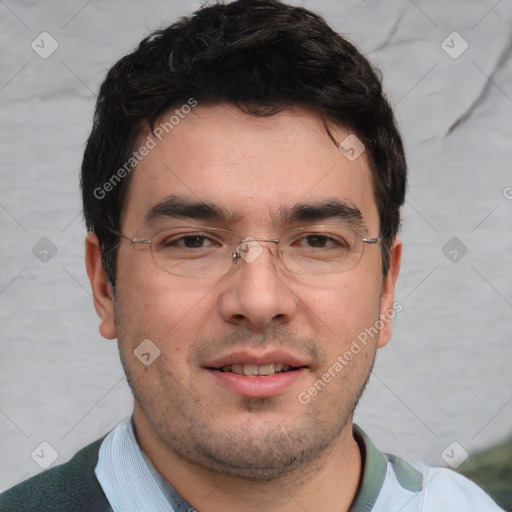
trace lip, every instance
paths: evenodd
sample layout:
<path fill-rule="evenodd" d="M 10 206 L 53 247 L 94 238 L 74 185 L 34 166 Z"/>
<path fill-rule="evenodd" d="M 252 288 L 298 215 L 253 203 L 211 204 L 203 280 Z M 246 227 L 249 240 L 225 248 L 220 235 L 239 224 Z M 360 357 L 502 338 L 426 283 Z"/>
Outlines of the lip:
<path fill-rule="evenodd" d="M 201 365 L 204 369 L 219 369 L 225 366 L 236 364 L 247 364 L 261 366 L 273 363 L 282 363 L 294 368 L 300 368 L 309 366 L 306 362 L 282 350 L 275 350 L 263 354 L 247 351 L 240 351 L 220 356 Z"/>
<path fill-rule="evenodd" d="M 253 351 L 243 350 L 220 356 L 201 365 L 221 386 L 234 393 L 245 397 L 260 398 L 275 396 L 285 391 L 300 379 L 310 367 L 305 361 L 282 350 L 273 350 L 269 352 L 261 353 Z M 261 366 L 273 363 L 281 363 L 296 369 L 285 372 L 264 376 L 249 376 L 220 371 L 221 367 L 237 364 L 243 364 Z"/>
<path fill-rule="evenodd" d="M 212 369 L 206 369 L 217 381 L 221 385 L 230 391 L 242 396 L 254 398 L 263 398 L 275 396 L 285 391 L 298 381 L 308 370 L 304 366 L 295 370 L 282 373 L 277 373 L 266 376 L 251 376 L 241 375 L 229 372 L 224 372 Z"/>

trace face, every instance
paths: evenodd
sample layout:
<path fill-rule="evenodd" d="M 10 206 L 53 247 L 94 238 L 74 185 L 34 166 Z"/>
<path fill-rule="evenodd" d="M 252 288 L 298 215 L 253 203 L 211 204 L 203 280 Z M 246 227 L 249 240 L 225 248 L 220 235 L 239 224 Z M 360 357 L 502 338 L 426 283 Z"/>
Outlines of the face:
<path fill-rule="evenodd" d="M 361 333 L 392 308 L 401 244 L 393 244 L 390 273 L 382 279 L 380 245 L 366 245 L 358 266 L 346 272 L 314 276 L 289 272 L 278 262 L 274 243 L 261 242 L 262 249 L 254 260 L 241 260 L 224 277 L 184 277 L 165 273 L 154 264 L 149 246 L 122 241 L 118 251 L 116 295 L 95 273 L 93 234 L 89 237 L 88 266 L 104 337 L 118 337 L 122 362 L 135 397 L 135 421 L 178 457 L 218 472 L 251 479 L 268 480 L 314 460 L 336 442 L 344 428 L 349 428 L 354 407 L 369 376 L 377 347 L 389 341 L 389 324 L 340 367 L 335 365 Z M 121 232 L 129 238 L 146 239 L 165 227 L 185 225 L 227 229 L 241 236 L 275 239 L 290 228 L 354 222 L 322 207 L 335 202 L 360 212 L 359 229 L 364 237 L 378 237 L 379 221 L 369 166 L 364 153 L 352 162 L 334 146 L 317 114 L 296 108 L 265 119 L 247 115 L 232 106 L 198 106 L 150 150 L 134 172 L 122 216 Z M 147 339 L 151 340 L 150 351 L 160 355 L 147 367 L 133 353 Z M 291 214 L 298 205 L 315 206 L 316 218 Z M 350 133 L 340 127 L 329 127 L 339 142 Z M 206 217 L 198 202 L 213 206 Z M 285 364 L 291 370 L 274 373 Z M 253 372 L 257 366 L 260 375 L 238 375 Z M 316 392 L 307 392 L 321 379 Z"/>

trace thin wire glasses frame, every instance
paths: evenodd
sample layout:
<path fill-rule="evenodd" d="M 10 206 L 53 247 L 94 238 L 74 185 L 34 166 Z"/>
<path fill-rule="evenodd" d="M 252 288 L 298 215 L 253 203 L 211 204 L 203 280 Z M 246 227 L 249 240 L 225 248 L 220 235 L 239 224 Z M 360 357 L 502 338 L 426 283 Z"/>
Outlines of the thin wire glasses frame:
<path fill-rule="evenodd" d="M 282 233 L 277 239 L 248 237 L 244 238 L 234 232 L 220 228 L 185 225 L 167 227 L 158 231 L 150 238 L 141 239 L 133 238 L 114 232 L 119 237 L 134 244 L 149 245 L 153 260 L 157 267 L 168 274 L 186 277 L 220 277 L 230 272 L 242 258 L 247 264 L 255 261 L 264 250 L 260 243 L 272 243 L 276 246 L 275 256 L 285 269 L 293 273 L 308 275 L 321 275 L 345 272 L 354 268 L 359 264 L 365 245 L 376 245 L 380 238 L 364 238 L 352 228 L 329 225 L 319 225 L 293 228 Z M 209 241 L 210 246 L 188 247 L 178 244 L 184 242 L 193 242 Z M 308 241 L 312 243 L 330 243 L 317 247 L 294 245 L 292 243 Z"/>

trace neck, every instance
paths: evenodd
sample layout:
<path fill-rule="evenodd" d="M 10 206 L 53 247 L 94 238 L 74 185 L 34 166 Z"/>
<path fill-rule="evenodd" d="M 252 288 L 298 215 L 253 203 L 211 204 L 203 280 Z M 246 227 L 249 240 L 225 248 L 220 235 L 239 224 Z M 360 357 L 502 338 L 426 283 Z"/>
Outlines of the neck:
<path fill-rule="evenodd" d="M 202 512 L 218 512 L 230 509 L 242 512 L 258 512 L 267 508 L 279 512 L 295 512 L 299 510 L 326 510 L 340 512 L 347 512 L 355 497 L 360 482 L 362 470 L 362 459 L 358 445 L 352 434 L 352 421 L 347 422 L 342 431 L 335 441 L 319 458 L 308 465 L 278 479 L 270 481 L 250 481 L 212 471 L 181 456 L 164 444 L 153 431 L 141 411 L 136 408 L 134 412 L 134 420 L 139 444 L 163 478 L 189 503 Z"/>

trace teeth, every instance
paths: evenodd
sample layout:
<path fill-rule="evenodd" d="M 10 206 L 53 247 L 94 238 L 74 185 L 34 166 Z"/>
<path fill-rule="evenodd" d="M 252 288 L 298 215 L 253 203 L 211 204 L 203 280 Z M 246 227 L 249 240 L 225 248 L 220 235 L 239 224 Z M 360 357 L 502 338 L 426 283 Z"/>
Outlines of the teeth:
<path fill-rule="evenodd" d="M 259 371 L 259 367 L 256 365 L 243 365 L 243 374 L 246 375 L 250 376 L 254 376 L 258 375 Z"/>
<path fill-rule="evenodd" d="M 236 364 L 223 366 L 220 371 L 227 372 L 231 372 L 239 375 L 254 376 L 266 376 L 274 374 L 291 370 L 291 368 L 289 365 L 281 363 L 272 363 L 260 366 L 248 364 Z"/>
<path fill-rule="evenodd" d="M 241 375 L 245 374 L 244 373 L 243 371 L 244 365 L 240 364 L 234 364 L 232 365 L 231 366 L 231 372 Z"/>
<path fill-rule="evenodd" d="M 270 364 L 257 367 L 258 374 L 261 375 L 270 375 L 275 373 L 275 365 L 272 363 Z"/>

